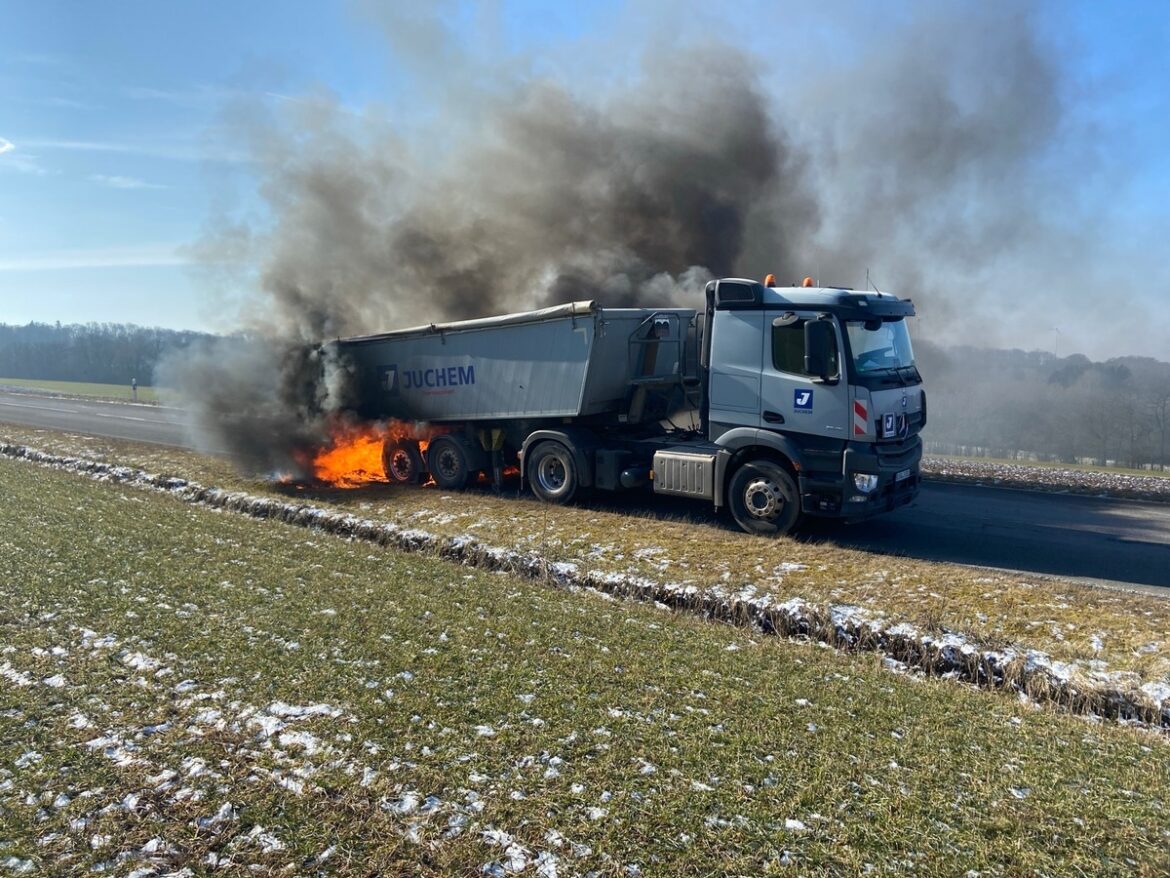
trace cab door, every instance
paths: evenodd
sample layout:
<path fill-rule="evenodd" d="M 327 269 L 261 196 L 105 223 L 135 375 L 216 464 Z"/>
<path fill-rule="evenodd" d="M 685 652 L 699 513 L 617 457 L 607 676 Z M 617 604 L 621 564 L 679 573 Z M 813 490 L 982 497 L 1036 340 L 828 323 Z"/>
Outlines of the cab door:
<path fill-rule="evenodd" d="M 760 409 L 760 377 L 761 338 L 766 340 L 764 312 L 758 310 L 718 310 L 713 321 L 709 389 L 710 422 L 728 427 L 755 427 L 759 425 Z"/>
<path fill-rule="evenodd" d="M 760 427 L 780 432 L 804 434 L 842 440 L 847 438 L 849 396 L 842 365 L 840 330 L 836 320 L 832 320 L 835 352 L 830 361 L 834 376 L 825 381 L 805 371 L 805 323 L 820 319 L 815 311 L 771 310 L 764 313 L 764 341 L 760 371 Z"/>

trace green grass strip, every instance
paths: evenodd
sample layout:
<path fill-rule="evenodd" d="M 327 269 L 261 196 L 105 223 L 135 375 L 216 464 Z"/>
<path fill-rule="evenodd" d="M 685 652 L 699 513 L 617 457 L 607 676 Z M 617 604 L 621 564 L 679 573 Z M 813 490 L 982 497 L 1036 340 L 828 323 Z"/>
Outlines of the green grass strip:
<path fill-rule="evenodd" d="M 0 387 L 9 387 L 48 392 L 53 394 L 129 402 L 135 400 L 130 385 L 32 379 L 0 378 Z M 138 386 L 137 391 L 137 401 L 141 403 L 159 403 L 158 389 L 152 387 Z"/>
<path fill-rule="evenodd" d="M 1166 874 L 1170 764 L 1164 739 L 1115 726 L 1092 724 L 944 682 L 889 674 L 873 655 L 847 655 L 604 597 L 345 540 L 279 522 L 227 515 L 169 497 L 0 458 L 0 867 L 63 874 L 144 868 L 230 874 L 506 874 L 511 867 L 533 874 L 877 874 Z"/>

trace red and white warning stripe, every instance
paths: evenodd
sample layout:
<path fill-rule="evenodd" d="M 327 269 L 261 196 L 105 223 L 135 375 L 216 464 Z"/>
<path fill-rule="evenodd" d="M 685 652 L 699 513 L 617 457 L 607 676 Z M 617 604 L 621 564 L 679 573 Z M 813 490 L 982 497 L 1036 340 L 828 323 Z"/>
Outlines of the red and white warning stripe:
<path fill-rule="evenodd" d="M 855 436 L 863 436 L 867 434 L 868 430 L 868 412 L 865 404 L 861 401 L 855 400 L 853 404 L 853 423 Z"/>

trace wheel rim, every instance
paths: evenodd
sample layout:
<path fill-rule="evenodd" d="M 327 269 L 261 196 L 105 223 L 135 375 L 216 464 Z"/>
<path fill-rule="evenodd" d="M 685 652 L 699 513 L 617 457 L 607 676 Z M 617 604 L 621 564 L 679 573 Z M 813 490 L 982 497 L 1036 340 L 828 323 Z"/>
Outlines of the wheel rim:
<path fill-rule="evenodd" d="M 555 494 L 564 489 L 567 479 L 567 471 L 564 462 L 555 454 L 549 454 L 540 460 L 537 469 L 537 480 L 543 490 L 550 494 Z"/>
<path fill-rule="evenodd" d="M 767 521 L 773 521 L 781 516 L 787 503 L 787 499 L 777 483 L 768 477 L 761 475 L 752 479 L 745 487 L 743 493 L 744 505 L 749 515 L 756 519 Z"/>
<path fill-rule="evenodd" d="M 457 477 L 461 470 L 461 462 L 459 454 L 452 448 L 444 446 L 439 452 L 435 463 L 435 467 L 439 474 L 446 479 L 453 479 Z"/>
<path fill-rule="evenodd" d="M 410 479 L 414 473 L 414 463 L 406 449 L 396 448 L 390 456 L 389 464 L 392 477 L 400 481 L 405 481 Z"/>

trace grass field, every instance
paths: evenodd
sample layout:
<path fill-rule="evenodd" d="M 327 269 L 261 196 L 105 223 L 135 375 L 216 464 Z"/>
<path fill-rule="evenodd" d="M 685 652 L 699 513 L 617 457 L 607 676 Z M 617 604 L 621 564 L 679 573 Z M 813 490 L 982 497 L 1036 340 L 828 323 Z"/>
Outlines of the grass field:
<path fill-rule="evenodd" d="M 182 504 L 171 498 L 0 459 L 0 870 L 60 874 L 143 869 L 223 874 L 487 874 L 710 875 L 715 874 L 1162 875 L 1170 868 L 1170 761 L 1165 737 L 1063 716 L 949 683 L 894 675 L 874 656 L 852 656 L 541 584 Z"/>
<path fill-rule="evenodd" d="M 1105 466 L 1055 462 L 982 457 L 967 457 L 955 455 L 932 454 L 929 456 L 943 460 L 969 462 L 977 464 L 1000 464 L 1010 466 L 1019 466 L 1053 470 L 1065 470 L 1089 474 L 1096 473 L 1109 473 L 1134 476 L 1155 477 L 1170 479 L 1170 472 L 1156 469 L 1140 469 L 1118 466 Z"/>
<path fill-rule="evenodd" d="M 923 476 L 931 480 L 995 486 L 1022 490 L 1086 495 L 1101 498 L 1137 500 L 1170 503 L 1170 474 L 1154 471 L 1108 468 L 1069 467 L 1052 464 L 1033 464 L 989 459 L 923 456 L 922 463 Z"/>
<path fill-rule="evenodd" d="M 0 385 L 24 389 L 46 391 L 51 393 L 108 400 L 129 401 L 133 399 L 131 388 L 127 385 L 42 380 L 32 379 L 0 378 Z M 155 403 L 160 402 L 156 388 L 138 386 L 138 401 L 142 403 Z"/>
<path fill-rule="evenodd" d="M 530 498 L 496 497 L 485 491 L 453 496 L 430 488 L 407 489 L 384 486 L 355 490 L 297 491 L 237 475 L 228 462 L 178 450 L 3 425 L 0 437 L 56 452 L 110 460 L 226 488 L 308 502 L 447 536 L 470 534 L 493 546 L 539 553 L 550 559 L 604 572 L 631 574 L 703 588 L 715 585 L 736 590 L 746 585 L 782 601 L 798 597 L 818 606 L 845 605 L 895 622 L 906 621 L 930 632 L 959 634 L 979 644 L 1041 650 L 1058 660 L 1071 663 L 1088 689 L 1100 668 L 1138 674 L 1140 681 L 1170 682 L 1170 600 L 1157 595 L 1109 590 L 1043 577 L 1031 577 L 857 552 L 814 541 L 756 539 L 708 517 L 697 522 L 682 518 L 657 517 L 631 501 L 624 506 L 551 508 Z"/>

